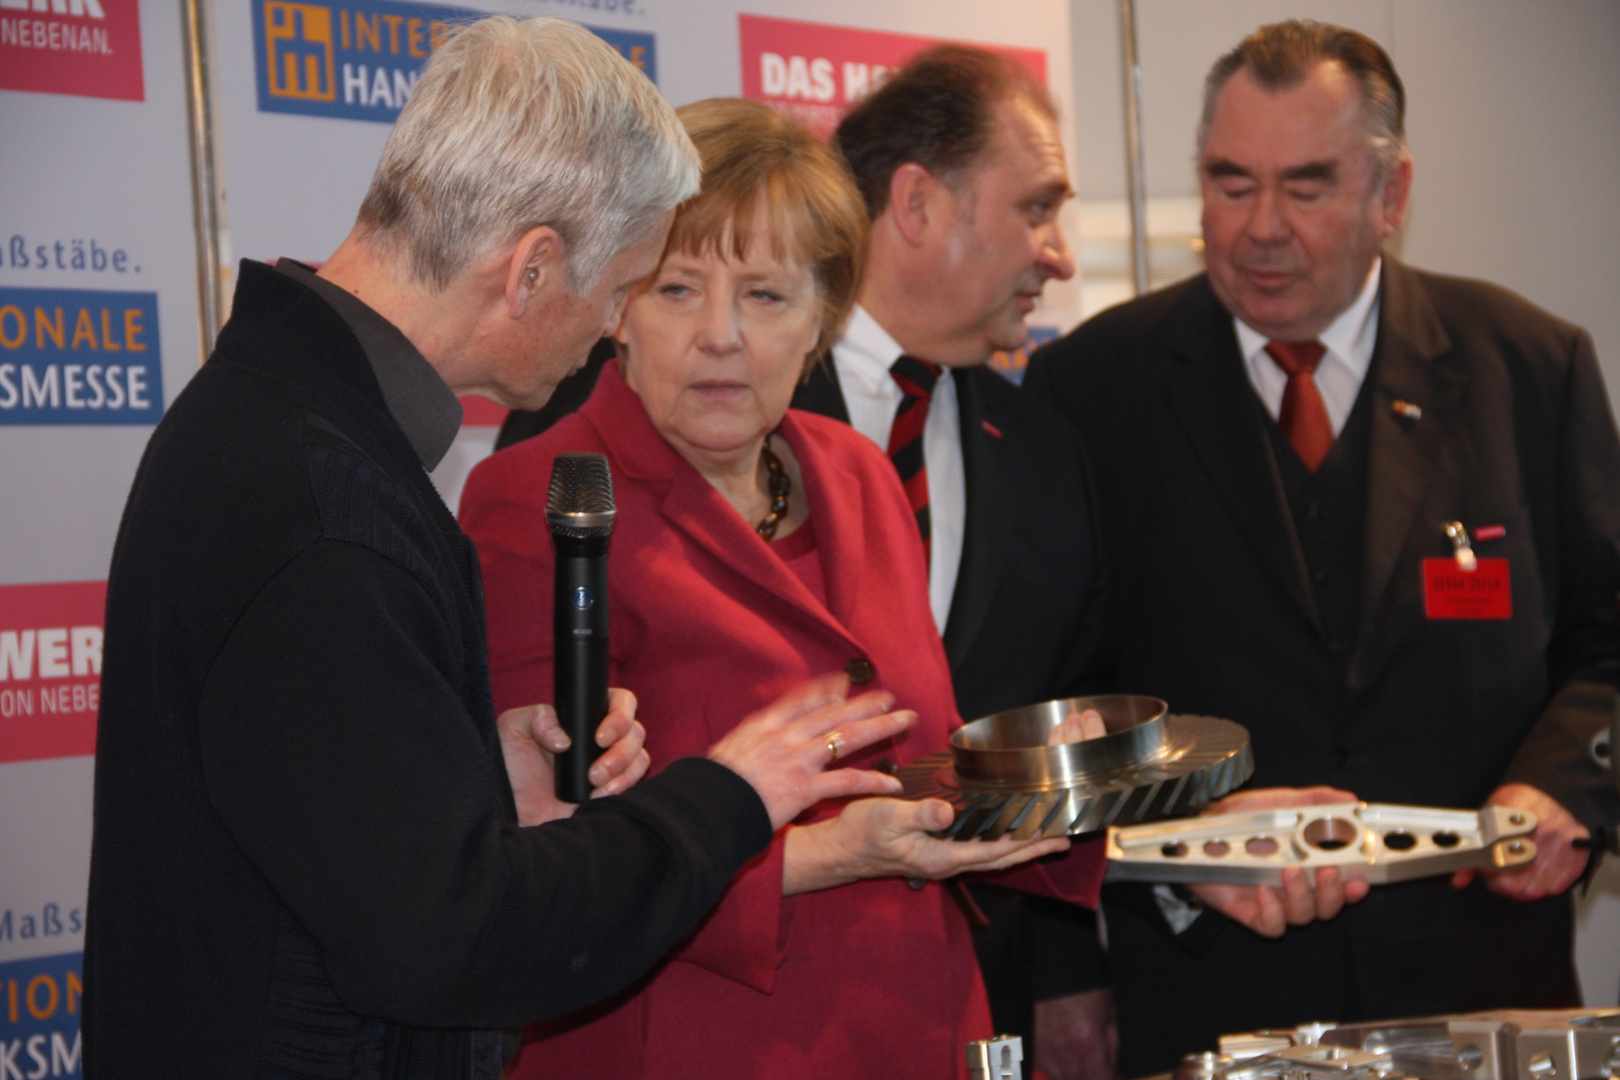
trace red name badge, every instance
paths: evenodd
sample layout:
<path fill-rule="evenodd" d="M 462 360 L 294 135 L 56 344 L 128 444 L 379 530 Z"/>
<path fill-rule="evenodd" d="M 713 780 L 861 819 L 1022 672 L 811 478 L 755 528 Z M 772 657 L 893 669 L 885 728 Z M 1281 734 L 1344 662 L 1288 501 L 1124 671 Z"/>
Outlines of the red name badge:
<path fill-rule="evenodd" d="M 1505 620 L 1512 617 L 1511 587 L 1508 560 L 1501 558 L 1478 558 L 1476 570 L 1462 570 L 1454 558 L 1424 558 L 1423 563 L 1425 614 L 1428 619 Z"/>

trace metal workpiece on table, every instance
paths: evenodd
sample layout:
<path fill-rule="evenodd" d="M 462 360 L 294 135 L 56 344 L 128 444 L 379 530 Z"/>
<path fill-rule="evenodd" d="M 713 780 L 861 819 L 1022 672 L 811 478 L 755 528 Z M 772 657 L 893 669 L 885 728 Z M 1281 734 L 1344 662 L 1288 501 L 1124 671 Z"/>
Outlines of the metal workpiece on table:
<path fill-rule="evenodd" d="M 1020 1036 L 1001 1035 L 992 1038 L 972 1041 L 967 1044 L 966 1051 L 969 1080 L 1022 1080 L 1023 1045 Z"/>
<path fill-rule="evenodd" d="M 1189 1055 L 1175 1074 L 1176 1080 L 1267 1080 L 1274 1077 L 1296 1080 L 1502 1080 L 1613 1080 L 1620 1075 L 1620 1008 L 1580 1010 L 1496 1010 L 1479 1013 L 1350 1024 L 1312 1023 L 1293 1029 L 1268 1030 L 1221 1036 L 1219 1053 Z"/>
<path fill-rule="evenodd" d="M 1279 884 L 1286 866 L 1308 870 L 1336 866 L 1345 878 L 1383 884 L 1471 869 L 1509 869 L 1529 864 L 1535 857 L 1535 814 L 1515 808 L 1491 806 L 1475 811 L 1352 802 L 1199 817 L 1185 820 L 1109 829 L 1107 880 L 1177 883 Z"/>
<path fill-rule="evenodd" d="M 1103 695 L 1056 700 L 999 713 L 966 724 L 951 737 L 951 752 L 917 760 L 899 771 L 907 799 L 940 798 L 950 802 L 957 813 L 951 825 L 938 835 L 959 840 L 1071 835 L 1098 830 L 1118 822 L 1135 823 L 1192 812 L 1242 784 L 1254 770 L 1247 730 L 1236 723 L 1211 717 L 1170 715 L 1163 700 L 1135 695 Z M 1065 720 L 1088 709 L 1101 714 L 1106 735 L 1083 741 L 1066 741 Z"/>

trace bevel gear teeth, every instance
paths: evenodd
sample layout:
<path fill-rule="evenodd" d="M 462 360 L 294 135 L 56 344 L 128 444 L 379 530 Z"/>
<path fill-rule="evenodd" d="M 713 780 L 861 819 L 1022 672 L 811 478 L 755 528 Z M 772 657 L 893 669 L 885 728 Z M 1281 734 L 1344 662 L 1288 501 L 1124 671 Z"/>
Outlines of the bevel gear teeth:
<path fill-rule="evenodd" d="M 1232 721 L 1202 716 L 1160 713 L 1139 724 L 1127 725 L 1096 742 L 1127 735 L 1137 743 L 1136 752 L 1103 754 L 1107 765 L 1078 775 L 1054 777 L 1048 767 L 1031 768 L 1029 777 L 1004 776 L 991 783 L 962 777 L 957 770 L 963 747 L 914 761 L 898 770 L 906 799 L 939 798 L 951 803 L 957 814 L 951 825 L 936 835 L 957 840 L 1077 835 L 1116 825 L 1126 825 L 1191 814 L 1245 782 L 1254 770 L 1247 730 Z M 1052 715 L 1112 699 L 1077 699 L 1035 707 Z M 983 724 L 1014 715 L 1008 712 L 974 723 Z"/>

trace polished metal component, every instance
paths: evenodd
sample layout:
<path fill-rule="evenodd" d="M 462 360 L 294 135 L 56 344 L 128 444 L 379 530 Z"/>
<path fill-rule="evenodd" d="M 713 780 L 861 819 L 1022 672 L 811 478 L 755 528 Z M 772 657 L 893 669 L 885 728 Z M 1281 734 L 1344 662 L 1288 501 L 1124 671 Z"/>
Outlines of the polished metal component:
<path fill-rule="evenodd" d="M 1465 526 L 1459 520 L 1445 524 L 1445 531 L 1453 546 L 1455 560 L 1460 570 L 1472 572 L 1477 569 L 1477 558 L 1471 547 L 1471 542 Z"/>
<path fill-rule="evenodd" d="M 1195 882 L 1239 884 L 1279 884 L 1286 866 L 1306 870 L 1336 866 L 1345 878 L 1383 884 L 1477 868 L 1509 869 L 1525 865 L 1535 859 L 1535 814 L 1515 808 L 1492 806 L 1476 811 L 1361 803 L 1342 803 L 1210 816 L 1138 826 L 1110 828 L 1107 843 L 1109 881 Z"/>
<path fill-rule="evenodd" d="M 954 806 L 957 816 L 941 836 L 962 840 L 1080 834 L 1121 822 L 1140 822 L 1190 812 L 1230 791 L 1248 778 L 1253 769 L 1247 731 L 1233 722 L 1207 717 L 1170 715 L 1163 700 L 1133 695 L 1108 695 L 1052 701 L 1003 712 L 966 724 L 953 735 L 951 753 L 923 758 L 899 770 L 906 798 L 943 798 Z M 1056 742 L 1066 718 L 1089 708 L 1101 713 L 1107 734 L 1087 741 Z"/>
<path fill-rule="evenodd" d="M 1022 1070 L 1023 1050 L 1021 1037 L 1001 1035 L 990 1039 L 972 1041 L 966 1045 L 966 1056 L 970 1080 L 1022 1080 Z"/>
<path fill-rule="evenodd" d="M 1173 1080 L 1215 1080 L 1234 1060 L 1231 1056 L 1223 1053 L 1204 1052 L 1184 1055 L 1181 1063 L 1173 1074 Z"/>
<path fill-rule="evenodd" d="M 1125 156 L 1131 231 L 1131 264 L 1134 295 L 1140 295 L 1148 291 L 1149 273 L 1144 146 L 1141 110 L 1142 92 L 1142 72 L 1137 51 L 1136 17 L 1134 0 L 1119 0 L 1118 7 L 1126 148 Z"/>
<path fill-rule="evenodd" d="M 1189 1055 L 1226 1062 L 1183 1077 L 1178 1069 L 1176 1080 L 1328 1080 L 1402 1080 L 1613 1080 L 1620 1075 L 1620 1008 L 1589 1010 L 1512 1010 L 1354 1024 L 1309 1024 L 1296 1029 L 1251 1032 L 1220 1037 L 1220 1055 Z"/>
<path fill-rule="evenodd" d="M 194 235 L 198 282 L 200 363 L 208 357 L 224 320 L 219 240 L 223 226 L 217 179 L 217 165 L 213 135 L 212 98 L 209 82 L 209 31 L 206 19 L 210 10 L 203 0 L 182 0 L 181 13 L 184 46 L 189 155 L 191 168 Z"/>

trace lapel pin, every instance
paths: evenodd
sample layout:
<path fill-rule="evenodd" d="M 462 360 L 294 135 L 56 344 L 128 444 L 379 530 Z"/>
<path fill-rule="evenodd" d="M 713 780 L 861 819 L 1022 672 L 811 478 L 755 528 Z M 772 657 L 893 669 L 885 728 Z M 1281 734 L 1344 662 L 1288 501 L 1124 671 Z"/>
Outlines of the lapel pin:
<path fill-rule="evenodd" d="M 1401 418 L 1414 421 L 1421 419 L 1423 411 L 1420 405 L 1398 399 L 1392 403 L 1391 408 L 1394 415 Z"/>
<path fill-rule="evenodd" d="M 987 420 L 981 420 L 982 427 L 985 432 L 997 439 L 1004 439 L 1002 431 L 996 426 Z"/>

